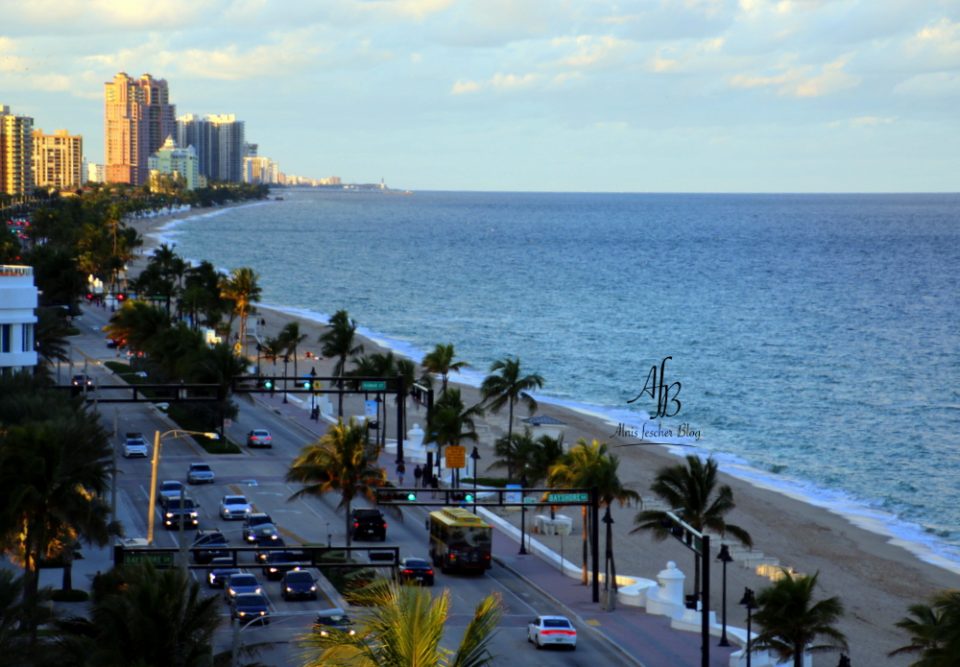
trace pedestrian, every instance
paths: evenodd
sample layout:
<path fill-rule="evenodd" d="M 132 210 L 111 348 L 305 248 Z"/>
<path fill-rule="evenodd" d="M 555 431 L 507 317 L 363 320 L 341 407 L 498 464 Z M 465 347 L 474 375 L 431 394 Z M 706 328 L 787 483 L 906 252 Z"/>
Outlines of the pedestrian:
<path fill-rule="evenodd" d="M 397 477 L 399 486 L 402 487 L 404 482 L 405 466 L 402 461 L 398 463 L 396 469 Z"/>
<path fill-rule="evenodd" d="M 421 480 L 423 473 L 421 468 L 418 463 L 414 469 L 413 473 L 415 480 L 415 489 L 420 487 Z"/>
<path fill-rule="evenodd" d="M 431 474 L 431 480 L 432 496 L 434 499 L 439 488 L 439 476 Z"/>

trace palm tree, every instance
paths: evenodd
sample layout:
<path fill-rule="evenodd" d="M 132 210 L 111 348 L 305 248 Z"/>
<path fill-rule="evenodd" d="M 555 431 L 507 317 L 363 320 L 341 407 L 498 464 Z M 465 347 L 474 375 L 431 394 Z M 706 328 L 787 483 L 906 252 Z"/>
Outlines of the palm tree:
<path fill-rule="evenodd" d="M 386 471 L 376 465 L 378 452 L 369 450 L 366 426 L 352 419 L 345 426 L 341 420 L 327 431 L 319 440 L 305 446 L 294 460 L 286 476 L 286 480 L 304 485 L 302 489 L 291 495 L 290 500 L 310 495 L 319 496 L 332 491 L 340 491 L 341 498 L 338 508 L 345 508 L 345 529 L 347 546 L 351 545 L 351 506 L 354 498 L 359 495 L 373 502 L 376 498 L 375 488 L 382 486 L 386 483 Z"/>
<path fill-rule="evenodd" d="M 56 308 L 37 308 L 37 322 L 35 332 L 35 341 L 38 355 L 46 365 L 55 360 L 64 362 L 69 361 L 66 338 L 71 334 L 71 327 L 67 322 L 62 309 Z"/>
<path fill-rule="evenodd" d="M 258 282 L 260 277 L 252 268 L 242 267 L 234 270 L 230 277 L 222 280 L 220 288 L 222 298 L 234 302 L 233 316 L 239 316 L 239 337 L 235 347 L 238 355 L 242 353 L 246 357 L 246 329 L 247 319 L 252 309 L 252 305 L 260 300 L 261 288 Z"/>
<path fill-rule="evenodd" d="M 451 652 L 440 646 L 450 610 L 450 592 L 447 588 L 435 598 L 429 588 L 381 584 L 372 588 L 359 602 L 369 605 L 370 611 L 365 614 L 356 635 L 332 633 L 327 638 L 315 633 L 303 636 L 300 642 L 303 649 L 303 667 L 411 667 L 483 667 L 494 663 L 495 658 L 490 652 L 489 645 L 502 613 L 502 603 L 499 593 L 494 593 L 482 599 L 478 604 L 457 648 Z"/>
<path fill-rule="evenodd" d="M 152 339 L 170 327 L 170 321 L 164 310 L 142 301 L 136 300 L 127 302 L 112 315 L 110 321 L 104 328 L 109 337 L 125 345 L 135 352 L 147 350 Z"/>
<path fill-rule="evenodd" d="M 441 375 L 442 379 L 442 387 L 441 392 L 446 392 L 448 385 L 448 376 L 451 371 L 459 373 L 461 369 L 470 366 L 464 361 L 454 361 L 455 353 L 453 344 L 437 344 L 433 350 L 424 356 L 421 365 L 425 372 L 426 377 L 429 378 L 429 373 L 433 373 Z"/>
<path fill-rule="evenodd" d="M 710 530 L 724 535 L 729 533 L 746 546 L 752 547 L 752 539 L 748 532 L 739 526 L 725 522 L 725 515 L 735 507 L 732 489 L 726 484 L 718 486 L 718 467 L 716 461 L 711 458 L 704 461 L 695 455 L 687 455 L 685 464 L 670 465 L 659 470 L 651 487 L 651 491 L 668 506 L 679 518 L 697 531 Z M 666 512 L 661 510 L 646 510 L 638 513 L 635 518 L 636 527 L 630 532 L 650 531 L 656 540 L 661 541 L 670 536 L 670 520 Z M 700 556 L 695 552 L 695 593 L 700 594 Z"/>
<path fill-rule="evenodd" d="M 517 402 L 522 402 L 531 414 L 537 409 L 537 402 L 528 392 L 532 390 L 542 388 L 545 380 L 538 374 L 521 375 L 520 358 L 509 356 L 491 363 L 490 374 L 483 381 L 481 385 L 481 394 L 486 405 L 496 414 L 506 404 L 509 408 L 508 431 L 508 441 L 512 441 L 514 408 Z"/>
<path fill-rule="evenodd" d="M 0 574 L 0 653 L 3 657 L 0 663 L 12 665 L 31 665 L 31 658 L 35 657 L 35 653 L 31 646 L 29 628 L 48 619 L 49 611 L 47 607 L 42 605 L 36 607 L 36 612 L 43 615 L 32 622 L 28 617 L 32 609 L 22 600 L 25 586 L 25 577 L 16 575 L 11 569 L 1 569 Z"/>
<path fill-rule="evenodd" d="M 909 632 L 912 642 L 889 653 L 890 656 L 912 653 L 919 653 L 921 658 L 910 667 L 953 667 L 960 652 L 960 590 L 944 590 L 935 594 L 929 604 L 914 604 L 909 607 L 910 615 L 897 622 L 896 626 Z"/>
<path fill-rule="evenodd" d="M 46 407 L 48 416 L 42 420 L 28 414 L 20 423 L 11 423 L 0 436 L 0 544 L 11 545 L 6 551 L 24 565 L 27 574 L 25 599 L 35 604 L 39 588 L 39 568 L 42 560 L 63 555 L 64 549 L 73 548 L 73 539 L 64 541 L 64 535 L 75 535 L 82 540 L 103 546 L 110 536 L 109 509 L 103 499 L 108 486 L 112 456 L 105 432 L 95 414 L 56 399 L 41 396 L 39 401 L 27 399 L 22 405 L 30 409 Z"/>
<path fill-rule="evenodd" d="M 338 358 L 334 368 L 334 373 L 339 379 L 336 385 L 342 389 L 346 363 L 349 357 L 363 353 L 363 344 L 354 344 L 357 326 L 356 321 L 350 318 L 347 310 L 339 310 L 328 320 L 329 329 L 320 336 L 319 341 L 322 345 L 321 352 L 324 357 Z M 343 418 L 343 394 L 341 390 L 338 397 L 338 417 Z"/>
<path fill-rule="evenodd" d="M 214 635 L 221 622 L 220 612 L 221 604 L 217 596 L 203 594 L 200 585 L 177 568 L 158 570 L 147 564 L 127 567 L 111 572 L 117 579 L 115 586 L 99 595 L 95 592 L 91 620 L 73 619 L 61 624 L 60 655 L 57 665 L 101 665 L 105 667 L 120 667 L 128 665 L 169 665 L 179 667 L 210 667 L 214 664 L 212 650 Z"/>
<path fill-rule="evenodd" d="M 435 402 L 433 413 L 425 435 L 424 443 L 435 442 L 438 447 L 437 465 L 439 469 L 442 450 L 444 445 L 458 445 L 465 440 L 479 441 L 475 428 L 475 418 L 483 416 L 483 409 L 481 405 L 475 405 L 468 408 L 463 404 L 459 388 L 452 388 L 445 393 Z"/>
<path fill-rule="evenodd" d="M 582 437 L 548 472 L 548 486 L 559 488 L 565 487 L 597 489 L 600 505 L 608 509 L 615 500 L 622 505 L 632 502 L 640 502 L 640 497 L 638 493 L 623 486 L 618 476 L 619 461 L 617 457 L 609 453 L 607 444 L 594 439 L 589 443 Z M 588 521 L 587 507 L 582 506 L 582 583 L 587 584 Z M 613 571 L 608 577 L 607 581 L 613 581 L 614 594 L 616 590 L 616 578 L 613 557 L 611 523 L 607 522 L 607 560 Z"/>
<path fill-rule="evenodd" d="M 780 660 L 792 659 L 794 667 L 802 667 L 805 651 L 815 652 L 839 648 L 847 651 L 846 637 L 834 627 L 844 613 L 843 605 L 837 596 L 814 602 L 813 593 L 819 573 L 812 575 L 795 575 L 782 567 L 781 578 L 759 593 L 756 598 L 758 609 L 753 614 L 753 621 L 759 626 L 760 632 L 752 644 L 753 649 L 769 649 L 776 653 Z M 827 643 L 811 645 L 819 638 L 824 638 Z"/>
<path fill-rule="evenodd" d="M 301 334 L 299 322 L 295 321 L 291 321 L 285 325 L 278 335 L 278 340 L 281 341 L 287 355 L 292 355 L 294 363 L 294 374 L 295 378 L 299 378 L 298 371 L 298 357 L 297 353 L 299 345 L 307 338 L 307 334 Z"/>

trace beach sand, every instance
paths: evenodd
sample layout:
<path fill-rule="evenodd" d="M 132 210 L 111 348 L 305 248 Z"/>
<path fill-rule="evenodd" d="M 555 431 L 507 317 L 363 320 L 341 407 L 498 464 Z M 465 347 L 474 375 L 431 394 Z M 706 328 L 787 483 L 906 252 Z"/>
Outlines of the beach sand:
<path fill-rule="evenodd" d="M 763 489 L 720 471 L 722 482 L 732 486 L 736 508 L 727 515 L 728 522 L 741 526 L 752 535 L 755 549 L 800 573 L 819 573 L 818 597 L 839 596 L 846 610 L 839 628 L 847 635 L 854 667 L 907 666 L 916 658 L 911 656 L 886 657 L 888 652 L 908 643 L 907 635 L 893 625 L 906 615 L 908 605 L 925 601 L 937 590 L 960 587 L 960 574 L 921 561 L 916 555 L 879 534 L 855 526 L 846 518 L 771 490 Z M 653 579 L 672 559 L 687 576 L 687 593 L 692 590 L 693 554 L 674 540 L 658 542 L 646 534 L 630 534 L 637 508 L 613 506 L 615 565 L 618 573 Z M 620 459 L 620 479 L 652 503 L 650 484 L 658 469 L 683 461 L 660 446 L 613 448 Z M 287 321 L 297 320 L 307 337 L 300 349 L 300 374 L 314 367 L 319 376 L 332 375 L 333 360 L 303 359 L 307 350 L 319 356 L 318 338 L 324 327 L 316 322 L 257 306 L 266 323 L 263 334 L 274 337 Z M 542 404 L 538 414 L 550 415 L 565 422 L 564 442 L 571 446 L 578 438 L 597 439 L 612 443 L 613 426 L 579 412 Z M 733 561 L 727 568 L 728 624 L 745 627 L 745 611 L 737 604 L 746 586 L 760 592 L 770 581 Z M 488 415 L 478 423 L 481 476 L 493 460 L 493 441 L 506 433 L 507 410 Z M 559 552 L 562 538 L 564 554 L 569 561 L 580 564 L 580 511 L 574 506 L 562 510 L 574 519 L 574 534 L 565 538 L 537 534 L 536 538 Z M 721 567 L 717 561 L 712 571 L 711 607 L 720 619 L 721 593 Z M 150 234 L 171 220 L 167 218 L 137 221 L 132 225 L 143 234 Z M 814 656 L 814 667 L 833 667 L 838 661 L 837 651 Z M 362 414 L 361 396 L 346 397 L 344 414 Z M 409 406 L 407 424 L 425 423 L 425 411 Z M 462 385 L 465 405 L 479 402 L 478 389 Z M 350 304 L 316 304 L 318 310 L 350 309 Z M 144 255 L 149 255 L 156 242 L 145 235 Z M 365 340 L 365 354 L 382 350 L 376 344 Z M 546 380 L 545 389 L 549 391 L 549 369 L 526 369 L 541 373 Z M 523 427 L 519 419 L 528 415 L 521 410 L 515 418 L 515 430 Z M 282 363 L 274 371 L 265 363 L 266 373 L 282 374 Z M 190 217 L 207 211 L 195 211 L 173 217 Z M 531 525 L 534 512 L 527 515 L 527 527 Z M 519 524 L 516 512 L 506 514 Z M 410 465 L 406 483 L 412 482 Z"/>

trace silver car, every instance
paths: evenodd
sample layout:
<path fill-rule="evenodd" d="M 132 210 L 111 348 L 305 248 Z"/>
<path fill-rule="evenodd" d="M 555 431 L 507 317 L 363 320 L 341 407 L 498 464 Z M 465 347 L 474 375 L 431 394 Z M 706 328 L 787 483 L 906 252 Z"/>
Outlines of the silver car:
<path fill-rule="evenodd" d="M 252 508 L 245 497 L 241 495 L 226 495 L 221 499 L 219 512 L 222 519 L 227 520 L 240 520 L 244 519 L 252 512 Z"/>
<path fill-rule="evenodd" d="M 191 463 L 187 475 L 187 481 L 189 484 L 214 483 L 215 479 L 215 475 L 209 464 L 203 463 Z"/>

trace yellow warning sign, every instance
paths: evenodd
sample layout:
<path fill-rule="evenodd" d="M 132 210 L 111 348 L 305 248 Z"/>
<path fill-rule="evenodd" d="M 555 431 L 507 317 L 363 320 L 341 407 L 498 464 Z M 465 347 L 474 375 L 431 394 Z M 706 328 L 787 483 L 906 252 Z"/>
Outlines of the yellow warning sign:
<path fill-rule="evenodd" d="M 446 463 L 447 468 L 465 468 L 466 448 L 462 446 L 456 446 L 452 445 L 447 447 L 445 451 Z"/>

